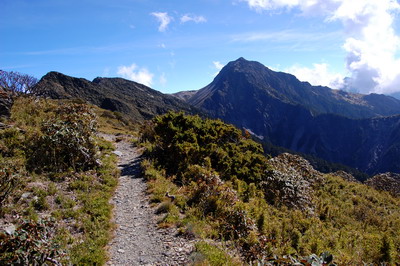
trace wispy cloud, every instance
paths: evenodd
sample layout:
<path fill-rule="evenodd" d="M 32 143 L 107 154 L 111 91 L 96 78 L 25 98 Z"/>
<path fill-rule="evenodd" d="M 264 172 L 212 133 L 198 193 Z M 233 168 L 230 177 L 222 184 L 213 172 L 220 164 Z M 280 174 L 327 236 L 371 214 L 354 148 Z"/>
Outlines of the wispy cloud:
<path fill-rule="evenodd" d="M 163 86 L 165 86 L 167 83 L 167 81 L 165 73 L 163 72 L 160 77 L 159 79 L 159 83 Z"/>
<path fill-rule="evenodd" d="M 192 15 L 190 14 L 187 14 L 183 15 L 180 19 L 181 23 L 192 22 L 199 23 L 203 23 L 207 22 L 206 18 L 202 16 Z"/>
<path fill-rule="evenodd" d="M 135 64 L 133 64 L 129 66 L 122 66 L 118 67 L 118 69 L 117 74 L 124 78 L 143 84 L 150 87 L 151 86 L 153 82 L 153 78 L 154 74 L 150 72 L 145 68 L 140 68 Z"/>
<path fill-rule="evenodd" d="M 214 73 L 214 76 L 218 75 L 218 74 L 220 71 L 224 66 L 221 62 L 217 61 L 213 61 L 213 64 L 215 68 L 215 69 L 218 71 Z"/>
<path fill-rule="evenodd" d="M 158 28 L 158 29 L 160 32 L 164 32 L 167 30 L 168 26 L 173 19 L 171 16 L 169 16 L 167 12 L 152 12 L 151 15 L 155 17 L 158 21 L 160 24 Z"/>
<path fill-rule="evenodd" d="M 343 37 L 343 33 L 339 31 L 331 32 L 299 32 L 295 30 L 282 30 L 284 31 L 266 32 L 248 32 L 240 34 L 232 35 L 231 40 L 235 42 L 257 42 L 262 41 L 285 42 L 296 42 L 305 41 L 309 42 L 320 41 L 327 41 L 340 39 Z"/>

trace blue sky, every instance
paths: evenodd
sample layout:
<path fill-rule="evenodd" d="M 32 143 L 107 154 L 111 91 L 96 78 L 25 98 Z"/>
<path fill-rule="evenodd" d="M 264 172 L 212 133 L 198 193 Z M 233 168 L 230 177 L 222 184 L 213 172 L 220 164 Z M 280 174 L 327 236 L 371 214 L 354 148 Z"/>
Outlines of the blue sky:
<path fill-rule="evenodd" d="M 199 89 L 211 82 L 221 66 L 240 57 L 257 61 L 276 70 L 289 72 L 316 85 L 321 84 L 341 88 L 344 77 L 351 77 L 354 82 L 349 85 L 362 92 L 395 92 L 400 82 L 400 62 L 397 57 L 399 48 L 398 31 L 398 2 L 390 0 L 197 0 L 192 1 L 138 0 L 68 0 L 0 0 L 2 18 L 0 24 L 0 69 L 27 73 L 39 78 L 51 70 L 91 80 L 97 76 L 112 77 L 122 77 L 135 80 L 167 93 L 185 90 Z M 378 36 L 374 31 L 380 30 L 385 33 Z M 397 65 L 398 70 L 392 70 Z"/>

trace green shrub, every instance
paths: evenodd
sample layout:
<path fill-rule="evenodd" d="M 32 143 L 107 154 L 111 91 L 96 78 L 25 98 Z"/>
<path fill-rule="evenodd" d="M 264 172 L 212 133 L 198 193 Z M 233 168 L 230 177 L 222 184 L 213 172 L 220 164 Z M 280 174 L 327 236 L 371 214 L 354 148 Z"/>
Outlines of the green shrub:
<path fill-rule="evenodd" d="M 202 119 L 198 116 L 186 116 L 182 113 L 173 113 L 171 112 L 165 115 L 156 117 L 153 121 L 153 127 L 149 124 L 145 126 L 142 136 L 143 141 L 154 141 L 155 145 L 153 151 L 147 153 L 151 157 L 155 158 L 157 163 L 165 169 L 168 175 L 177 175 L 176 181 L 180 182 L 182 178 L 182 174 L 192 165 L 196 164 L 201 166 L 210 167 L 217 171 L 223 180 L 227 180 L 236 177 L 247 182 L 253 182 L 262 178 L 268 168 L 267 159 L 263 156 L 262 146 L 243 136 L 241 131 L 218 120 Z"/>
<path fill-rule="evenodd" d="M 75 171 L 79 171 L 86 170 L 96 165 L 96 144 L 93 138 L 96 128 L 96 121 L 94 113 L 85 105 L 75 104 L 70 103 L 59 106 L 55 111 L 55 116 L 48 121 L 42 122 L 40 126 L 40 132 L 32 136 L 30 148 L 32 155 L 28 160 L 28 164 L 32 170 L 43 171 L 60 172 L 65 171 L 71 168 Z"/>

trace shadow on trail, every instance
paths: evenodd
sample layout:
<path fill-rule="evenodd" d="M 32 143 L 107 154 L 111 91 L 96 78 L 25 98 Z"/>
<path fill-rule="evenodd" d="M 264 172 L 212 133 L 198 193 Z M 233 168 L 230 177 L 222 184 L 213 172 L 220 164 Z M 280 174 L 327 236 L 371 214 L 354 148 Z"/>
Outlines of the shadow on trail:
<path fill-rule="evenodd" d="M 141 157 L 143 156 L 138 156 L 133 160 L 128 163 L 124 164 L 120 164 L 119 167 L 121 167 L 121 176 L 128 176 L 132 178 L 140 178 L 141 176 L 141 169 L 140 164 L 143 158 Z"/>

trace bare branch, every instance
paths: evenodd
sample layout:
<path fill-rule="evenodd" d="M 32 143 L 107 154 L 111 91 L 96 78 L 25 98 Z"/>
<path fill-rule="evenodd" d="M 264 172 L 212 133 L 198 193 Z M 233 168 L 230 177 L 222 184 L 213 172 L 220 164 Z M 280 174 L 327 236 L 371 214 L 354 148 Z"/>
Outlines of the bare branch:
<path fill-rule="evenodd" d="M 12 71 L 10 72 L 0 70 L 0 87 L 10 90 L 13 94 L 27 94 L 34 93 L 32 90 L 38 81 L 38 79 L 30 75 Z"/>

